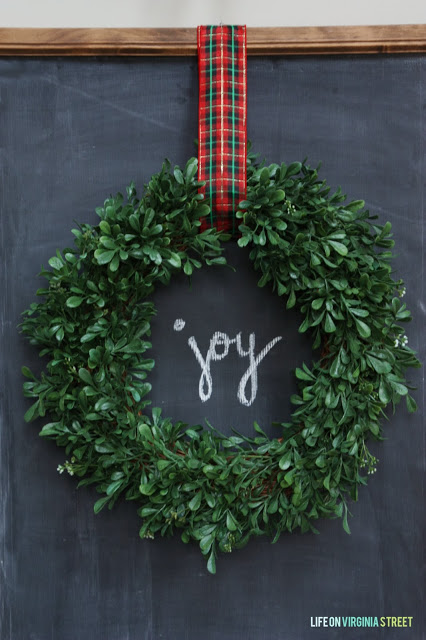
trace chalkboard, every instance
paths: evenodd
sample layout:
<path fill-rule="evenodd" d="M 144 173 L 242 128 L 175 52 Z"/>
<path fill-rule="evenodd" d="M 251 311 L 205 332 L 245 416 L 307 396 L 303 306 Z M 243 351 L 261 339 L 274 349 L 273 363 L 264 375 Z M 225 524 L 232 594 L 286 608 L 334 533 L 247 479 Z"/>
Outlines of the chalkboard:
<path fill-rule="evenodd" d="M 246 548 L 219 559 L 217 576 L 210 576 L 197 546 L 182 544 L 178 538 L 143 541 L 138 538 L 139 519 L 133 504 L 121 503 L 111 512 L 93 513 L 95 490 L 77 489 L 73 478 L 58 475 L 55 467 L 65 459 L 63 451 L 37 437 L 41 422 L 26 426 L 22 417 L 29 403 L 22 396 L 21 364 L 40 370 L 38 354 L 17 331 L 21 311 L 31 304 L 40 281 L 36 274 L 56 249 L 70 245 L 75 221 L 95 223 L 94 209 L 111 193 L 121 192 L 132 179 L 141 187 L 160 167 L 164 156 L 181 165 L 196 152 L 194 141 L 197 135 L 197 64 L 195 58 L 118 58 L 64 59 L 11 58 L 0 60 L 1 323 L 0 378 L 1 509 L 1 638 L 13 640 L 239 640 L 360 639 L 382 637 L 419 639 L 425 637 L 423 552 L 424 494 L 423 370 L 411 372 L 419 413 L 410 416 L 403 405 L 385 426 L 386 441 L 371 446 L 380 461 L 377 473 L 352 506 L 351 535 L 344 533 L 340 521 L 320 521 L 320 535 L 295 533 L 282 536 L 274 546 L 266 539 L 253 540 Z M 426 57 L 406 54 L 395 56 L 300 57 L 252 57 L 248 63 L 248 132 L 254 149 L 271 162 L 300 160 L 307 156 L 311 165 L 322 163 L 321 173 L 333 187 L 341 185 L 350 198 L 362 198 L 381 221 L 392 221 L 396 240 L 395 274 L 406 279 L 407 303 L 415 318 L 407 330 L 410 343 L 425 361 L 424 328 L 426 308 L 424 293 L 425 109 Z M 158 363 L 153 375 L 153 401 L 176 420 L 208 421 L 228 433 L 232 427 L 251 434 L 254 419 L 274 435 L 273 421 L 289 418 L 294 367 L 313 358 L 309 339 L 297 334 L 298 319 L 269 290 L 259 290 L 246 253 L 231 244 L 226 252 L 235 269 L 213 267 L 195 274 L 191 287 L 182 279 L 154 294 L 159 313 L 153 325 L 153 351 Z M 201 403 L 198 393 L 200 369 L 186 341 L 193 335 L 204 350 L 213 331 L 223 331 L 232 337 L 241 330 L 244 340 L 253 332 L 260 347 L 279 336 L 283 337 L 260 364 L 257 396 L 249 408 L 238 402 L 237 389 L 245 365 L 233 354 L 215 365 L 211 398 Z M 411 628 L 382 629 L 313 627 L 318 616 L 411 616 Z M 173 328 L 177 318 L 186 321 L 181 332 Z"/>

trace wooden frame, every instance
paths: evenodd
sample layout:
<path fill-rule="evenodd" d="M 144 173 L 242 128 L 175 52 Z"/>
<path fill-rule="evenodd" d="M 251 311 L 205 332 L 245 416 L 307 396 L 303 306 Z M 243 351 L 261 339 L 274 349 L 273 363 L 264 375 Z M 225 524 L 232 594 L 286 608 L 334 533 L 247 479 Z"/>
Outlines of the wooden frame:
<path fill-rule="evenodd" d="M 3 28 L 0 32 L 0 56 L 186 56 L 197 55 L 196 29 L 153 28 L 87 29 L 51 29 Z M 419 53 L 426 53 L 426 24 L 409 25 L 310 27 L 275 27 L 247 28 L 248 55 L 289 55 Z"/>

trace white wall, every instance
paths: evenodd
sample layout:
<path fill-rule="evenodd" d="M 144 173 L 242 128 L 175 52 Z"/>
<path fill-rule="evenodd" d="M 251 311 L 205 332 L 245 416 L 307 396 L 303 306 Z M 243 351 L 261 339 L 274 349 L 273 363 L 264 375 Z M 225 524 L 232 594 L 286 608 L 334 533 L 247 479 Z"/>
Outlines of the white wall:
<path fill-rule="evenodd" d="M 426 23 L 426 0 L 200 0 L 0 0 L 0 27 L 194 27 L 200 24 L 246 24 L 250 26 L 292 26 L 372 24 L 395 24 Z"/>

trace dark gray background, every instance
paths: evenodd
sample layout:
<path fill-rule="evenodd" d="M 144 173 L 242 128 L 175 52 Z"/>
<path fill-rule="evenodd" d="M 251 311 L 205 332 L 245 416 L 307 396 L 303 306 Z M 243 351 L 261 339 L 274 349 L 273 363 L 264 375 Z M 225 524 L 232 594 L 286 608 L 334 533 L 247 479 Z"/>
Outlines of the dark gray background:
<path fill-rule="evenodd" d="M 424 638 L 424 579 L 423 568 L 424 495 L 423 370 L 411 371 L 420 412 L 413 416 L 402 406 L 385 426 L 386 442 L 372 446 L 380 460 L 377 473 L 352 507 L 351 536 L 345 534 L 339 521 L 320 521 L 320 535 L 284 534 L 274 547 L 265 539 L 254 540 L 243 550 L 219 558 L 217 576 L 209 576 L 198 548 L 175 539 L 142 541 L 138 537 L 139 520 L 134 505 L 122 503 L 113 510 L 93 515 L 94 489 L 76 490 L 75 479 L 58 475 L 55 467 L 65 459 L 63 451 L 37 437 L 42 421 L 26 426 L 22 417 L 30 402 L 22 398 L 20 366 L 41 367 L 37 353 L 16 330 L 20 314 L 34 300 L 38 270 L 57 249 L 71 244 L 73 220 L 95 222 L 94 208 L 133 179 L 141 186 L 159 169 L 164 156 L 181 165 L 195 152 L 193 141 L 197 136 L 197 64 L 195 59 L 4 59 L 0 61 L 0 234 L 1 286 L 0 329 L 1 563 L 0 640 L 258 640 Z M 307 156 L 312 165 L 323 162 L 322 174 L 333 187 L 341 185 L 350 198 L 363 198 L 381 221 L 392 221 L 397 241 L 396 276 L 407 280 L 407 302 L 415 318 L 407 330 L 410 342 L 424 361 L 424 235 L 426 58 L 420 56 L 248 59 L 248 133 L 254 147 L 272 162 L 300 160 Z M 298 317 L 286 311 L 268 290 L 258 291 L 245 255 L 232 250 L 229 257 L 238 264 L 237 274 L 225 269 L 205 270 L 194 278 L 192 293 L 182 280 L 155 295 L 160 311 L 152 330 L 158 366 L 154 374 L 155 402 L 176 419 L 210 420 L 219 428 L 238 427 L 250 434 L 253 418 L 267 425 L 270 420 L 288 418 L 292 368 L 311 358 L 310 343 L 296 334 Z M 205 344 L 214 330 L 255 332 L 260 346 L 279 334 L 284 337 L 260 366 L 259 397 L 249 410 L 237 404 L 233 390 L 239 379 L 236 359 L 217 364 L 213 398 L 202 406 L 196 395 L 199 374 L 189 351 L 170 328 L 176 317 L 185 317 L 188 330 Z M 310 617 L 321 616 L 414 616 L 413 629 L 311 629 Z M 186 363 L 184 374 L 177 364 L 179 350 Z"/>

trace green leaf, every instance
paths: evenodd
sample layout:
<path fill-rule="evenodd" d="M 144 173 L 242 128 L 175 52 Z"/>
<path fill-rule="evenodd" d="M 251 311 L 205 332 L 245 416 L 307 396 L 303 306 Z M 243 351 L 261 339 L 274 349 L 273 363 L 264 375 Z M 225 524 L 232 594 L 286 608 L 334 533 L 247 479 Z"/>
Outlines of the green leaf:
<path fill-rule="evenodd" d="M 49 265 L 53 268 L 57 270 L 61 270 L 62 269 L 64 265 L 62 261 L 57 257 L 53 257 L 48 260 Z"/>
<path fill-rule="evenodd" d="M 378 435 L 380 431 L 380 427 L 378 423 L 376 422 L 371 422 L 369 427 L 371 432 L 376 436 Z"/>
<path fill-rule="evenodd" d="M 197 159 L 193 158 L 187 162 L 186 169 L 186 175 L 185 173 L 186 182 L 191 182 L 192 178 L 193 179 L 197 172 L 198 167 L 198 163 Z"/>
<path fill-rule="evenodd" d="M 201 539 L 199 545 L 202 552 L 205 555 L 210 551 L 212 544 L 214 540 L 214 535 L 211 533 Z"/>
<path fill-rule="evenodd" d="M 142 518 L 146 518 L 158 512 L 158 509 L 150 507 L 144 507 L 143 509 L 142 507 L 140 514 Z"/>
<path fill-rule="evenodd" d="M 324 302 L 324 298 L 318 298 L 313 300 L 311 305 L 314 310 L 319 310 L 323 304 Z"/>
<path fill-rule="evenodd" d="M 337 517 L 342 517 L 343 513 L 343 504 L 341 501 L 340 503 L 336 505 L 335 509 L 335 513 Z"/>
<path fill-rule="evenodd" d="M 161 471 L 167 468 L 171 463 L 171 461 L 162 459 L 161 459 L 157 461 L 157 468 Z"/>
<path fill-rule="evenodd" d="M 38 399 L 26 412 L 24 416 L 25 423 L 26 422 L 30 422 L 31 421 L 39 415 L 39 408 L 40 402 Z"/>
<path fill-rule="evenodd" d="M 70 308 L 75 308 L 79 306 L 80 306 L 84 299 L 78 296 L 70 296 L 66 301 L 66 306 Z"/>
<path fill-rule="evenodd" d="M 109 398 L 103 397 L 105 398 L 100 398 L 96 403 L 93 409 L 97 412 L 102 411 L 106 411 L 114 407 L 116 403 L 112 402 Z"/>
<path fill-rule="evenodd" d="M 278 296 L 281 296 L 287 293 L 287 288 L 282 282 L 278 282 L 277 285 L 277 290 Z"/>
<path fill-rule="evenodd" d="M 330 373 L 331 377 L 336 378 L 340 377 L 342 370 L 342 366 L 341 364 L 339 354 L 334 360 L 330 368 Z"/>
<path fill-rule="evenodd" d="M 103 236 L 100 238 L 100 242 L 106 249 L 115 250 L 117 247 L 115 242 L 111 237 L 107 236 Z"/>
<path fill-rule="evenodd" d="M 99 224 L 99 227 L 103 234 L 110 235 L 111 235 L 111 228 L 109 224 L 106 220 L 102 220 Z"/>
<path fill-rule="evenodd" d="M 153 437 L 152 432 L 149 426 L 145 423 L 141 423 L 138 427 L 139 434 L 145 439 L 151 441 Z"/>
<path fill-rule="evenodd" d="M 392 397 L 392 393 L 390 388 L 383 378 L 382 378 L 380 382 L 379 389 L 379 397 L 380 401 L 384 404 L 388 404 L 391 401 Z"/>
<path fill-rule="evenodd" d="M 292 162 L 288 167 L 286 173 L 286 178 L 297 174 L 301 171 L 302 165 L 300 162 Z"/>
<path fill-rule="evenodd" d="M 348 311 L 354 316 L 362 317 L 366 317 L 369 316 L 369 311 L 361 309 L 355 308 L 348 308 Z"/>
<path fill-rule="evenodd" d="M 310 373 L 308 373 L 303 370 L 299 368 L 296 368 L 295 373 L 295 374 L 298 379 L 307 381 L 311 381 L 315 380 L 315 377 Z"/>
<path fill-rule="evenodd" d="M 107 504 L 110 499 L 110 496 L 106 496 L 97 500 L 94 505 L 94 510 L 95 514 L 99 513 L 103 507 Z"/>
<path fill-rule="evenodd" d="M 324 329 L 326 333 L 331 333 L 336 331 L 336 326 L 333 320 L 331 315 L 327 312 L 325 322 Z"/>
<path fill-rule="evenodd" d="M 147 496 L 152 495 L 155 491 L 157 486 L 153 483 L 146 483 L 140 485 L 139 488 L 140 493 Z"/>
<path fill-rule="evenodd" d="M 292 452 L 290 451 L 283 455 L 279 461 L 279 467 L 283 470 L 285 470 L 289 468 L 291 464 L 292 458 Z"/>
<path fill-rule="evenodd" d="M 58 423 L 59 425 L 61 424 L 57 422 L 53 422 L 47 424 L 43 426 L 40 432 L 40 436 L 45 437 L 47 437 L 53 435 L 58 435 L 58 431 L 57 427 Z"/>
<path fill-rule="evenodd" d="M 346 532 L 346 533 L 351 534 L 351 532 L 348 523 L 348 514 L 347 509 L 346 507 L 343 519 L 343 527 Z"/>
<path fill-rule="evenodd" d="M 261 170 L 259 179 L 259 183 L 262 185 L 266 185 L 269 181 L 270 177 L 269 174 L 269 170 L 266 166 L 265 168 Z"/>
<path fill-rule="evenodd" d="M 355 200 L 345 205 L 345 209 L 351 212 L 355 213 L 365 207 L 365 201 L 361 200 Z"/>
<path fill-rule="evenodd" d="M 263 431 L 257 422 L 256 420 L 253 424 L 255 431 L 260 434 L 266 438 L 268 438 L 267 434 Z"/>
<path fill-rule="evenodd" d="M 375 371 L 380 374 L 388 373 L 390 372 L 392 368 L 389 362 L 382 360 L 380 360 L 372 356 L 367 354 L 367 359 L 370 364 Z"/>
<path fill-rule="evenodd" d="M 361 337 L 366 338 L 370 337 L 371 333 L 371 331 L 368 325 L 362 321 L 356 318 L 355 317 L 355 321 L 358 332 L 361 336 Z"/>
<path fill-rule="evenodd" d="M 25 366 L 24 365 L 21 369 L 22 374 L 26 377 L 31 379 L 34 380 L 36 379 L 29 368 Z"/>
<path fill-rule="evenodd" d="M 124 480 L 123 479 L 119 479 L 109 484 L 106 490 L 107 495 L 110 496 L 117 492 L 118 489 L 124 484 Z"/>
<path fill-rule="evenodd" d="M 293 287 L 292 289 L 286 304 L 286 308 L 288 309 L 293 308 L 296 302 L 296 297 Z"/>
<path fill-rule="evenodd" d="M 78 372 L 80 379 L 88 385 L 93 385 L 93 381 L 92 377 L 90 373 L 87 369 L 83 368 L 80 368 Z"/>
<path fill-rule="evenodd" d="M 356 454 L 358 451 L 358 443 L 356 440 L 355 442 L 351 448 L 349 452 L 349 455 L 356 455 Z"/>
<path fill-rule="evenodd" d="M 216 575 L 216 563 L 215 558 L 214 551 L 212 551 L 209 557 L 207 564 L 207 568 L 210 573 L 214 575 L 215 573 Z"/>
<path fill-rule="evenodd" d="M 197 511 L 201 505 L 202 493 L 200 489 L 191 500 L 188 505 L 189 509 L 192 511 Z"/>
<path fill-rule="evenodd" d="M 172 266 L 176 268 L 180 268 L 181 266 L 181 260 L 180 256 L 176 253 L 172 253 L 168 261 Z"/>
<path fill-rule="evenodd" d="M 239 238 L 237 242 L 238 246 L 243 247 L 247 245 L 251 240 L 251 235 L 248 235 L 248 234 Z"/>
<path fill-rule="evenodd" d="M 392 226 L 390 222 L 388 220 L 383 227 L 377 239 L 382 239 L 386 237 L 390 232 L 392 228 Z"/>
<path fill-rule="evenodd" d="M 417 411 L 417 405 L 415 400 L 410 395 L 406 395 L 406 402 L 407 408 L 410 413 L 413 413 Z"/>
<path fill-rule="evenodd" d="M 117 254 L 116 254 L 111 261 L 109 265 L 110 270 L 113 272 L 117 271 L 120 263 L 119 255 Z"/>
<path fill-rule="evenodd" d="M 394 297 L 391 304 L 393 312 L 396 314 L 400 308 L 402 303 L 401 302 L 399 298 L 395 297 Z"/>
<path fill-rule="evenodd" d="M 323 455 L 320 455 L 316 458 L 315 463 L 319 468 L 325 468 L 326 464 L 326 461 Z"/>
<path fill-rule="evenodd" d="M 129 223 L 130 225 L 135 231 L 140 232 L 139 217 L 139 216 L 134 213 L 129 216 Z"/>
<path fill-rule="evenodd" d="M 283 201 L 285 198 L 285 192 L 282 190 L 280 189 L 276 191 L 270 196 L 270 202 L 275 203 L 277 203 Z"/>
<path fill-rule="evenodd" d="M 184 265 L 184 273 L 189 276 L 190 275 L 192 274 L 193 270 L 193 268 L 189 260 L 187 260 Z"/>
<path fill-rule="evenodd" d="M 144 351 L 145 351 L 144 344 L 140 339 L 136 338 L 134 338 L 131 342 L 121 348 L 119 351 L 126 353 L 140 353 Z M 147 344 L 149 343 L 144 343 Z"/>
<path fill-rule="evenodd" d="M 226 518 L 226 525 L 229 531 L 236 531 L 238 527 L 236 522 L 235 522 L 234 518 L 230 512 L 228 510 Z"/>
<path fill-rule="evenodd" d="M 115 251 L 111 250 L 109 250 L 105 251 L 101 249 L 97 249 L 94 253 L 94 256 L 96 260 L 99 265 L 103 265 L 109 263 L 113 258 L 115 254 Z"/>
<path fill-rule="evenodd" d="M 83 336 L 82 337 L 80 340 L 81 343 L 86 343 L 91 341 L 95 339 L 96 338 L 96 334 L 92 334 L 88 333 Z"/>
<path fill-rule="evenodd" d="M 210 214 L 210 207 L 208 204 L 204 203 L 197 207 L 197 215 L 200 217 L 204 217 Z"/>
<path fill-rule="evenodd" d="M 284 231 L 286 230 L 288 226 L 286 222 L 283 220 L 282 220 L 279 219 L 274 221 L 274 225 L 276 229 L 280 231 Z"/>
<path fill-rule="evenodd" d="M 393 378 L 391 379 L 388 375 L 388 380 L 391 386 L 398 395 L 403 396 L 408 394 L 408 390 L 407 387 L 397 380 Z"/>
<path fill-rule="evenodd" d="M 289 487 L 293 482 L 294 477 L 296 470 L 293 468 L 285 474 L 284 479 L 286 483 L 287 483 Z"/>
<path fill-rule="evenodd" d="M 330 240 L 328 240 L 328 244 L 332 246 L 335 250 L 338 253 L 342 256 L 346 256 L 348 252 L 347 246 L 342 243 L 336 241 Z"/>
<path fill-rule="evenodd" d="M 184 183 L 184 179 L 182 171 L 178 168 L 180 167 L 175 167 L 174 172 L 174 176 L 176 180 L 178 183 L 183 185 Z"/>

